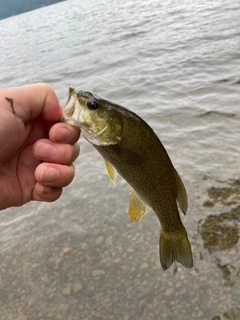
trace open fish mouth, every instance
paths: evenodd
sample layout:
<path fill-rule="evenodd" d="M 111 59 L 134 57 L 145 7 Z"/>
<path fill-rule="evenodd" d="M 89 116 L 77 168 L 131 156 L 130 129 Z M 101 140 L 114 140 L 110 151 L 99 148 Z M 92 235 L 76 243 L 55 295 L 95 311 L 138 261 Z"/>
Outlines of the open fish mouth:
<path fill-rule="evenodd" d="M 81 127 L 81 124 L 78 120 L 77 122 L 79 111 L 81 108 L 81 106 L 78 100 L 77 95 L 75 88 L 70 87 L 68 92 L 68 96 L 66 104 L 64 108 L 63 113 L 61 120 L 61 121 L 73 126 L 77 127 Z"/>
<path fill-rule="evenodd" d="M 66 104 L 64 110 L 64 114 L 69 117 L 71 117 L 73 115 L 75 107 L 75 103 L 77 98 L 77 93 L 75 89 L 75 88 L 70 87 L 68 92 L 68 96 Z"/>

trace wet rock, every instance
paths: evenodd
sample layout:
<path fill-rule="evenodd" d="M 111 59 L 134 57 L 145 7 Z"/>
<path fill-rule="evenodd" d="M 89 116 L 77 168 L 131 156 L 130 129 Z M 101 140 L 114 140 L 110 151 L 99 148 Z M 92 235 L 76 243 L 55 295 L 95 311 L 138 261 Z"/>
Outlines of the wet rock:
<path fill-rule="evenodd" d="M 82 291 L 83 285 L 82 287 L 81 283 L 77 282 L 75 284 L 74 282 L 73 289 L 73 293 L 76 293 L 80 291 L 81 289 Z"/>
<path fill-rule="evenodd" d="M 62 291 L 63 295 L 70 295 L 71 293 L 71 286 L 69 283 L 69 285 L 65 287 Z"/>
<path fill-rule="evenodd" d="M 93 270 L 92 275 L 95 277 L 101 276 L 105 274 L 105 271 L 103 270 Z"/>

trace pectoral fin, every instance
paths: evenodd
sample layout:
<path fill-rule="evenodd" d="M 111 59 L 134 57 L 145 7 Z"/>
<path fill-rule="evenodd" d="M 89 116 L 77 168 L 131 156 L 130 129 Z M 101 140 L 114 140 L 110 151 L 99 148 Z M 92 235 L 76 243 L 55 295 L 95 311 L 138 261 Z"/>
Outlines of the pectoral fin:
<path fill-rule="evenodd" d="M 129 207 L 128 211 L 131 223 L 132 222 L 137 222 L 143 217 L 147 210 L 147 206 L 138 196 L 133 189 L 130 189 L 130 194 L 131 194 Z"/>
<path fill-rule="evenodd" d="M 186 214 L 188 206 L 188 200 L 186 190 L 182 181 L 179 175 L 175 169 L 174 167 L 174 172 L 177 185 L 177 201 L 179 205 L 179 206 L 184 214 Z"/>
<path fill-rule="evenodd" d="M 108 161 L 104 159 L 105 167 L 108 175 L 111 181 L 115 184 L 116 182 L 116 171 L 112 164 Z"/>

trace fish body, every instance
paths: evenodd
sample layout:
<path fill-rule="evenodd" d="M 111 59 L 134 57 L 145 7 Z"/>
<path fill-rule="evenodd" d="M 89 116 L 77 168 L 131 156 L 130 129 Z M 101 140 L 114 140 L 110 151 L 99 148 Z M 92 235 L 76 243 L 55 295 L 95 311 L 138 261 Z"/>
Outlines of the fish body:
<path fill-rule="evenodd" d="M 107 171 L 111 180 L 115 183 L 115 170 L 128 182 L 131 187 L 131 192 L 129 210 L 130 220 L 134 222 L 139 221 L 146 212 L 148 207 L 152 208 L 159 220 L 161 225 L 159 248 L 161 266 L 165 271 L 175 261 L 180 262 L 184 266 L 189 268 L 193 266 L 193 259 L 190 244 L 188 240 L 187 233 L 180 219 L 177 202 L 185 215 L 187 208 L 187 195 L 182 181 L 174 167 L 163 145 L 153 130 L 144 120 L 134 113 L 129 110 L 89 92 L 83 91 L 76 92 L 74 89 L 70 88 L 68 101 L 63 113 L 63 121 L 72 125 L 80 127 L 84 136 L 97 150 L 101 154 L 105 161 Z"/>

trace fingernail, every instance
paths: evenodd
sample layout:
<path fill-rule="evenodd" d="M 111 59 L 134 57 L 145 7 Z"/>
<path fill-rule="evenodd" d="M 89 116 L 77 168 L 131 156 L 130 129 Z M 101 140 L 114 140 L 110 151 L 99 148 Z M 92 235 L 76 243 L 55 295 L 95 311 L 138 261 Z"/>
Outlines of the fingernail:
<path fill-rule="evenodd" d="M 65 128 L 57 128 L 55 132 L 54 137 L 56 141 L 66 141 L 70 138 L 71 132 L 69 129 Z"/>
<path fill-rule="evenodd" d="M 58 170 L 54 168 L 50 167 L 44 167 L 41 172 L 40 174 L 40 178 L 42 182 L 54 182 L 58 180 L 59 176 L 60 175 Z"/>
<path fill-rule="evenodd" d="M 44 142 L 42 142 L 38 144 L 36 148 L 36 152 L 37 156 L 41 158 L 42 160 L 46 160 L 53 159 L 56 153 L 57 149 L 54 145 Z"/>

